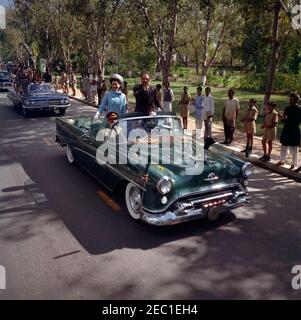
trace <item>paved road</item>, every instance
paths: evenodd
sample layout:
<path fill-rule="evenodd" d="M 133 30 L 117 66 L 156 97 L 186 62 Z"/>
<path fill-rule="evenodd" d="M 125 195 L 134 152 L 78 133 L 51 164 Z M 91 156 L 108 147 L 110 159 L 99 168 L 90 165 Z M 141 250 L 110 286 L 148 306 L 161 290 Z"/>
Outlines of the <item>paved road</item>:
<path fill-rule="evenodd" d="M 223 216 L 216 222 L 199 221 L 166 228 L 155 228 L 133 222 L 127 215 L 122 193 L 110 194 L 91 177 L 78 167 L 69 166 L 65 158 L 65 151 L 53 143 L 55 131 L 54 117 L 37 116 L 25 119 L 10 106 L 5 94 L 0 94 L 0 262 L 7 270 L 7 291 L 0 290 L 0 299 L 218 299 L 278 299 L 301 298 L 301 292 L 291 290 L 292 266 L 301 263 L 301 185 L 282 177 L 259 169 L 249 183 L 253 199 L 251 204 Z M 96 112 L 93 108 L 74 102 L 67 115 L 90 114 Z M 115 212 L 96 194 L 103 190 L 121 206 L 121 211 Z"/>

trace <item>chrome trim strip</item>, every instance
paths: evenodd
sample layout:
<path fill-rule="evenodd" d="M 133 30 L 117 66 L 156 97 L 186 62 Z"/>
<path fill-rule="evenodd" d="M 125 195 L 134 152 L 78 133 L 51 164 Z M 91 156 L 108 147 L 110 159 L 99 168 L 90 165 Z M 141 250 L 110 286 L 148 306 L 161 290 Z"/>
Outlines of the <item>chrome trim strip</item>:
<path fill-rule="evenodd" d="M 211 187 L 210 189 L 208 189 L 201 191 L 192 192 L 192 193 L 177 197 L 167 206 L 164 208 L 160 210 L 150 210 L 144 207 L 142 208 L 148 212 L 152 213 L 159 214 L 167 210 L 171 206 L 182 199 L 189 197 L 198 196 L 196 195 L 202 196 L 202 194 L 213 191 L 214 192 L 221 192 L 230 188 L 236 187 L 240 187 L 239 188 L 242 192 L 247 193 L 247 189 L 243 187 L 240 183 L 232 183 L 234 184 L 224 185 L 219 185 Z"/>
<path fill-rule="evenodd" d="M 122 121 L 134 120 L 147 119 L 154 119 L 159 118 L 157 119 L 164 118 L 171 118 L 180 119 L 180 117 L 175 115 L 156 115 L 152 116 L 143 116 L 137 117 L 125 118 L 121 118 L 118 120 L 119 122 Z"/>

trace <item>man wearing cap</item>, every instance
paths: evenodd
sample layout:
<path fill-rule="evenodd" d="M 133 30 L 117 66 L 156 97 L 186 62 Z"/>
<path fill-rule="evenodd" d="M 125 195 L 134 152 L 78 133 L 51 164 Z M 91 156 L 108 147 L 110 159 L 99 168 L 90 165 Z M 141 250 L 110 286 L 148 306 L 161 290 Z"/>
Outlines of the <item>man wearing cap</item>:
<path fill-rule="evenodd" d="M 119 117 L 118 113 L 114 112 L 109 112 L 106 116 L 107 123 L 105 128 L 99 130 L 96 140 L 99 141 L 107 141 L 108 137 L 110 136 L 112 139 L 112 141 L 116 140 L 116 136 L 120 134 L 120 132 L 119 128 L 115 126 L 112 132 L 111 134 L 111 129 L 112 130 L 114 124 L 118 121 Z"/>
<path fill-rule="evenodd" d="M 103 98 L 99 107 L 99 109 L 95 116 L 97 119 L 99 115 L 106 112 L 107 113 L 114 112 L 118 114 L 119 116 L 126 113 L 127 108 L 127 104 L 126 97 L 124 93 L 123 94 L 121 90 L 123 83 L 123 79 L 120 75 L 116 74 L 113 74 L 110 80 L 111 86 L 112 87 L 111 91 L 106 92 L 106 93 Z"/>
<path fill-rule="evenodd" d="M 133 91 L 135 99 L 136 99 L 136 105 L 135 112 L 139 112 L 143 114 L 145 116 L 149 116 L 153 110 L 154 106 L 158 109 L 161 107 L 156 94 L 156 90 L 152 87 L 150 85 L 150 76 L 147 74 L 143 74 L 141 78 L 141 84 L 134 87 Z"/>

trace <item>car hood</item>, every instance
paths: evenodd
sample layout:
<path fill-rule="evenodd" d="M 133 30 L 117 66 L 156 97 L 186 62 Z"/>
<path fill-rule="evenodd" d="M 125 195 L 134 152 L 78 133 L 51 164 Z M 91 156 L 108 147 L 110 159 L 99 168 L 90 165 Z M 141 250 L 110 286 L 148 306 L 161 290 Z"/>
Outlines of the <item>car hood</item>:
<path fill-rule="evenodd" d="M 219 190 L 235 185 L 240 185 L 243 178 L 242 171 L 241 169 L 244 163 L 239 160 L 232 158 L 218 150 L 214 150 L 205 152 L 205 160 L 190 166 L 186 165 L 166 164 L 149 164 L 148 171 L 149 181 L 146 186 L 148 197 L 144 197 L 143 202 L 144 208 L 150 211 L 160 211 L 162 212 L 168 208 L 176 199 L 185 198 L 194 194 L 211 192 L 214 190 Z M 170 178 L 172 181 L 172 191 L 166 195 L 167 203 L 163 205 L 161 202 L 162 195 L 157 190 L 157 183 L 164 177 Z M 194 174 L 187 172 L 187 168 L 194 170 Z"/>

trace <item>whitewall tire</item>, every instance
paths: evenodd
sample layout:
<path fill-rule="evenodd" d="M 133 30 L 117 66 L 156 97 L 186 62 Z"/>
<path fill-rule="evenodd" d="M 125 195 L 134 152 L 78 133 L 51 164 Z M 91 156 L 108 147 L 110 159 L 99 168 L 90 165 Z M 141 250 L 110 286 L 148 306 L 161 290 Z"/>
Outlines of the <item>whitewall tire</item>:
<path fill-rule="evenodd" d="M 139 220 L 141 216 L 142 198 L 142 193 L 141 191 L 137 186 L 132 183 L 128 183 L 128 184 L 125 191 L 125 197 L 127 209 L 132 219 L 137 220 Z"/>
<path fill-rule="evenodd" d="M 74 164 L 75 162 L 75 160 L 72 149 L 69 144 L 68 146 L 67 144 L 66 153 L 67 159 L 70 164 Z"/>

